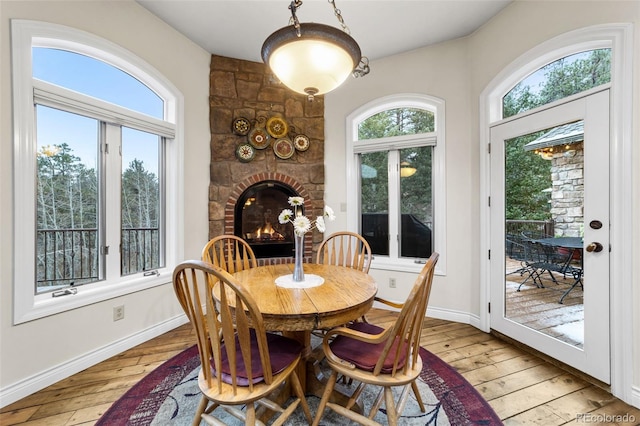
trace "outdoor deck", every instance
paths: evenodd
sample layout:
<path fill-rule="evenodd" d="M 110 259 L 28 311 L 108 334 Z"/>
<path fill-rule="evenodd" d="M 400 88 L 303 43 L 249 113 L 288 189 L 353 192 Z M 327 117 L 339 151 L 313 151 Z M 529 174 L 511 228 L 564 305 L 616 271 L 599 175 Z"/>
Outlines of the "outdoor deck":
<path fill-rule="evenodd" d="M 543 275 L 544 288 L 537 288 L 530 279 L 517 293 L 517 288 L 524 279 L 517 271 L 520 267 L 520 263 L 507 258 L 506 293 L 506 317 L 565 342 L 583 348 L 584 320 L 583 291 L 580 285 L 575 287 L 560 305 L 559 300 L 563 293 L 570 287 L 574 280 L 571 276 L 563 278 L 561 274 L 555 274 L 558 284 L 554 283 L 548 274 Z"/>

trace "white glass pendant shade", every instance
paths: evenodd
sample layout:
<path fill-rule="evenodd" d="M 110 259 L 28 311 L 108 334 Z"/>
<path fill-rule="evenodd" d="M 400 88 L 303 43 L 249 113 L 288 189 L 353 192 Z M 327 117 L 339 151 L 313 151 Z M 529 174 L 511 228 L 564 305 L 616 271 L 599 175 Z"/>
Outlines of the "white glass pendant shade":
<path fill-rule="evenodd" d="M 311 97 L 329 92 L 342 84 L 353 71 L 359 63 L 361 56 L 360 48 L 353 38 L 346 33 L 335 28 L 320 24 L 300 24 L 300 37 L 294 26 L 288 26 L 277 31 L 267 38 L 262 47 L 262 56 L 264 61 L 281 82 L 294 91 Z"/>

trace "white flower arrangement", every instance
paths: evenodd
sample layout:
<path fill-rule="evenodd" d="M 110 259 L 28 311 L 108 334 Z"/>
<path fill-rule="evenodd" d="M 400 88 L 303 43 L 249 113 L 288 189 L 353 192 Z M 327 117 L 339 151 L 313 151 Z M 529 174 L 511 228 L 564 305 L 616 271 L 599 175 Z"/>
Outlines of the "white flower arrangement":
<path fill-rule="evenodd" d="M 292 223 L 293 225 L 295 234 L 300 237 L 307 233 L 315 227 L 319 232 L 324 233 L 326 229 L 325 219 L 331 221 L 335 220 L 335 215 L 331 207 L 325 205 L 323 216 L 317 216 L 314 222 L 302 214 L 302 208 L 304 204 L 304 200 L 303 197 L 289 197 L 288 202 L 294 210 L 288 209 L 283 209 L 278 218 L 280 224 Z"/>

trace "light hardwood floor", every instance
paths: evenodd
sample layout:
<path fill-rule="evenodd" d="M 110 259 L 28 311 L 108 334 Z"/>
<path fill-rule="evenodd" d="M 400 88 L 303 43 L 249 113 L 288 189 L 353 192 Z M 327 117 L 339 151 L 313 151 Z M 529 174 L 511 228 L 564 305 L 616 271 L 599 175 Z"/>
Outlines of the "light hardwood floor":
<path fill-rule="evenodd" d="M 640 410 L 630 406 L 613 397 L 606 391 L 541 359 L 491 335 L 482 332 L 471 326 L 437 319 L 426 319 L 422 337 L 422 345 L 457 369 L 488 401 L 506 425 L 518 425 L 603 424 L 640 425 Z M 0 425 L 93 425 L 108 407 L 143 377 L 164 361 L 195 343 L 195 339 L 188 324 L 131 349 L 6 407 L 0 409 Z M 374 309 L 368 316 L 370 322 L 383 325 L 393 322 L 396 313 Z M 631 421 L 619 421 L 625 417 Z"/>

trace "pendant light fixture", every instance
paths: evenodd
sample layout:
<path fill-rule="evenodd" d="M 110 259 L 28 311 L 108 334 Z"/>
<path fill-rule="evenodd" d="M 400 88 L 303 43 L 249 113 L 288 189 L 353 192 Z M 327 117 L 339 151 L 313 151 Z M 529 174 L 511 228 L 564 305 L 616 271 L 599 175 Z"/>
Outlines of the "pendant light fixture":
<path fill-rule="evenodd" d="M 351 73 L 355 78 L 369 74 L 368 58 L 362 56 L 359 45 L 349 34 L 349 29 L 345 24 L 340 11 L 336 6 L 334 0 L 328 0 L 333 7 L 335 15 L 342 26 L 342 30 L 326 25 L 315 23 L 299 23 L 296 12 L 303 2 L 299 0 L 293 0 L 289 7 L 292 16 L 289 25 L 274 32 L 264 41 L 261 52 L 262 58 L 281 82 L 294 91 L 306 95 L 311 102 L 315 95 L 321 95 L 333 90 L 343 83 Z"/>
<path fill-rule="evenodd" d="M 412 176 L 416 173 L 417 169 L 413 167 L 412 166 L 409 162 L 405 161 L 404 161 L 400 163 L 400 176 L 403 178 Z"/>

